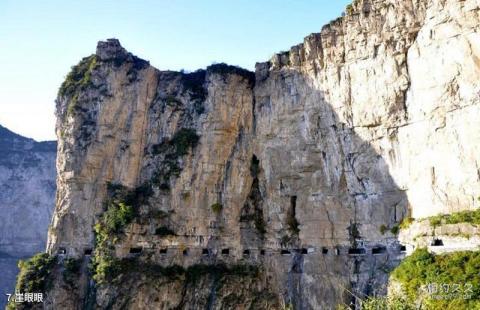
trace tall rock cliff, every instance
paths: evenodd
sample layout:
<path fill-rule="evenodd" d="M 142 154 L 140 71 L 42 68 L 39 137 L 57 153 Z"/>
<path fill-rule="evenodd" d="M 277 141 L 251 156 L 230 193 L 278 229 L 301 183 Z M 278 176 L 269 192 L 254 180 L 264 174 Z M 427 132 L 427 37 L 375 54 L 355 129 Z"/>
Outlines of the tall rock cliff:
<path fill-rule="evenodd" d="M 44 249 L 46 245 L 48 228 L 55 203 L 55 193 L 56 187 L 55 183 L 56 173 L 55 165 L 56 151 L 56 142 L 37 142 L 14 133 L 4 127 L 0 126 L 0 208 L 2 215 L 0 219 L 0 268 L 2 272 L 0 279 L 0 290 L 2 294 L 13 293 L 18 259 L 30 256 Z M 4 307 L 6 303 L 6 298 L 4 294 L 0 300 L 0 307 Z"/>
<path fill-rule="evenodd" d="M 116 39 L 98 43 L 97 52 L 76 65 L 60 89 L 57 104 L 57 133 L 59 140 L 57 203 L 48 242 L 48 252 L 59 260 L 51 274 L 55 275 L 47 300 L 46 308 L 223 309 L 277 309 L 291 305 L 297 309 L 327 309 L 357 301 L 353 297 L 384 293 L 389 271 L 405 256 L 396 234 L 399 223 L 407 216 L 419 217 L 477 208 L 480 191 L 479 155 L 480 135 L 476 122 L 480 113 L 480 2 L 475 0 L 354 1 L 344 16 L 323 27 L 321 32 L 306 37 L 303 43 L 256 66 L 255 73 L 220 63 L 192 73 L 160 71 L 124 50 Z M 70 265 L 77 264 L 76 272 L 71 272 Z"/>

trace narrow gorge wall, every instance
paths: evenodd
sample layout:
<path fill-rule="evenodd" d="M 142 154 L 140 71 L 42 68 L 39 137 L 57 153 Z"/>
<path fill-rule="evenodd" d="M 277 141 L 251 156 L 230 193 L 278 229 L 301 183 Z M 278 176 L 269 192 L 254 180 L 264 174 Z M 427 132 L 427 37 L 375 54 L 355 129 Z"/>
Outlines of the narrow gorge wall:
<path fill-rule="evenodd" d="M 100 308 L 248 308 L 276 309 L 290 304 L 299 309 L 334 308 L 337 304 L 355 302 L 354 297 L 384 292 L 389 272 L 404 256 L 394 228 L 407 216 L 421 217 L 439 213 L 477 208 L 480 185 L 477 148 L 480 138 L 475 122 L 479 114 L 480 88 L 479 1 L 441 0 L 395 1 L 356 1 L 345 16 L 323 27 L 320 33 L 310 35 L 300 44 L 264 63 L 257 63 L 255 73 L 220 63 L 192 73 L 160 71 L 124 50 L 116 39 L 99 43 L 96 54 L 86 58 L 74 69 L 60 89 L 57 105 L 57 133 L 59 140 L 57 204 L 49 236 L 48 253 L 81 260 L 85 267 L 92 254 L 98 268 L 91 274 L 84 268 L 81 284 L 74 287 L 64 284 L 58 274 L 47 305 L 75 309 L 86 304 Z M 107 230 L 110 217 L 119 210 L 134 211 Z M 98 280 L 103 267 L 112 272 L 104 282 Z M 176 265 L 174 275 L 166 271 Z M 93 275 L 98 285 L 87 279 Z M 112 268 L 113 261 L 123 268 Z M 73 290 L 77 297 L 68 299 Z"/>

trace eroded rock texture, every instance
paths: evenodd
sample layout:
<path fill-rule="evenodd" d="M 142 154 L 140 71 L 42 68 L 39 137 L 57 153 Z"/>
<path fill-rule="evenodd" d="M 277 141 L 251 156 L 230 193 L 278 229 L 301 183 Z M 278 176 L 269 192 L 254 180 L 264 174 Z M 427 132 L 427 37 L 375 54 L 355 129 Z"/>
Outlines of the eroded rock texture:
<path fill-rule="evenodd" d="M 0 219 L 0 269 L 2 273 L 0 280 L 0 290 L 2 294 L 14 292 L 15 277 L 17 272 L 17 263 L 19 258 L 27 257 L 44 250 L 47 239 L 47 231 L 54 208 L 55 196 L 55 171 L 56 145 L 55 141 L 45 142 L 37 142 L 14 133 L 4 127 L 0 126 L 0 210 L 2 215 Z M 4 307 L 6 300 L 5 295 L 0 298 L 0 307 Z"/>
<path fill-rule="evenodd" d="M 125 203 L 134 205 L 135 215 L 111 242 L 109 252 L 121 266 L 105 281 L 94 285 L 85 269 L 83 284 L 74 288 L 62 284 L 61 276 L 57 276 L 55 287 L 49 294 L 49 304 L 80 308 L 84 306 L 140 309 L 152 304 L 156 308 L 277 309 L 290 304 L 297 309 L 329 309 L 343 303 L 356 303 L 354 297 L 384 292 L 389 270 L 403 258 L 394 229 L 409 212 L 416 217 L 475 208 L 480 190 L 477 147 L 480 143 L 478 126 L 480 84 L 479 1 L 441 0 L 391 1 L 356 1 L 345 16 L 325 26 L 320 33 L 309 35 L 303 43 L 256 66 L 255 73 L 221 64 L 192 73 L 160 71 L 125 51 L 115 39 L 99 43 L 96 54 L 84 59 L 76 71 L 82 73 L 63 84 L 57 103 L 59 147 L 57 204 L 47 251 L 88 261 L 90 250 L 98 257 L 99 238 L 95 244 L 94 223 L 101 223 L 110 205 L 122 209 L 114 190 L 130 191 Z M 179 265 L 175 278 L 162 268 Z M 78 298 L 67 300 L 69 291 L 76 291 Z M 247 265 L 257 272 L 237 272 Z M 200 267 L 193 282 L 189 276 Z"/>

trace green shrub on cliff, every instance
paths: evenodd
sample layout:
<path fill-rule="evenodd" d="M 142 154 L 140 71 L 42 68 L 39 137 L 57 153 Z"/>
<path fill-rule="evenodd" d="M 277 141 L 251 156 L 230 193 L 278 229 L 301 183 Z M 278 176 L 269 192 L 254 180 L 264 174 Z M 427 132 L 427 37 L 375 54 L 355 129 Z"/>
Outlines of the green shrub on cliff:
<path fill-rule="evenodd" d="M 58 96 L 65 97 L 70 97 L 69 102 L 67 108 L 67 114 L 71 115 L 74 111 L 77 105 L 78 97 L 78 91 L 88 86 L 91 82 L 91 74 L 97 63 L 96 55 L 92 55 L 82 59 L 78 64 L 72 67 L 72 69 L 59 89 Z"/>
<path fill-rule="evenodd" d="M 139 203 L 134 200 L 136 191 L 130 191 L 121 185 L 109 184 L 109 193 L 110 197 L 106 203 L 106 210 L 102 215 L 98 223 L 94 225 L 95 237 L 95 251 L 92 259 L 93 279 L 99 283 L 103 283 L 108 279 L 108 275 L 115 271 L 117 261 L 113 256 L 114 245 L 119 240 L 119 235 L 127 225 L 131 223 L 135 216 L 135 209 L 131 206 L 126 204 L 127 202 L 134 203 Z"/>
<path fill-rule="evenodd" d="M 223 207 L 224 206 L 220 203 L 215 203 L 211 205 L 211 207 L 212 211 L 216 214 L 218 214 L 222 211 Z"/>
<path fill-rule="evenodd" d="M 117 203 L 112 203 L 102 217 L 101 230 L 105 230 L 108 234 L 121 232 L 119 231 L 132 221 L 134 214 L 133 208 L 131 206 L 127 206 L 124 202 L 119 202 Z"/>
<path fill-rule="evenodd" d="M 119 261 L 115 258 L 108 252 L 103 252 L 99 253 L 95 253 L 94 259 L 92 262 L 93 274 L 93 278 L 98 284 L 102 284 L 107 282 L 111 279 L 113 275 L 117 273 L 119 269 Z"/>
<path fill-rule="evenodd" d="M 354 9 L 352 5 L 353 4 L 348 4 L 346 7 L 346 11 L 347 15 L 352 15 L 354 13 Z"/>
<path fill-rule="evenodd" d="M 32 258 L 25 260 L 20 260 L 18 264 L 19 272 L 17 278 L 16 290 L 20 292 L 26 292 L 30 293 L 37 292 L 44 292 L 48 290 L 51 283 L 49 276 L 56 263 L 56 257 L 45 253 L 35 254 Z"/>
<path fill-rule="evenodd" d="M 95 68 L 97 61 L 96 55 L 92 55 L 82 59 L 77 65 L 73 66 L 71 70 L 64 81 L 59 89 L 58 94 L 60 96 L 71 96 L 76 92 L 79 87 L 83 87 L 89 84 L 91 80 L 91 71 Z"/>
<path fill-rule="evenodd" d="M 469 223 L 473 224 L 480 225 L 480 209 L 472 211 L 465 211 L 448 214 L 439 215 L 430 217 L 427 218 L 432 226 L 438 226 L 442 224 L 450 224 Z"/>
<path fill-rule="evenodd" d="M 403 218 L 399 225 L 399 228 L 402 229 L 408 229 L 410 225 L 414 222 L 414 218 L 410 217 L 407 217 Z"/>
<path fill-rule="evenodd" d="M 394 225 L 390 230 L 391 233 L 395 235 L 397 235 L 399 233 L 400 229 L 399 225 Z"/>
<path fill-rule="evenodd" d="M 175 154 L 180 157 L 181 156 L 187 155 L 190 148 L 194 148 L 198 143 L 199 137 L 194 129 L 188 128 L 182 128 L 176 133 L 170 142 L 170 146 L 172 144 L 175 150 Z"/>
<path fill-rule="evenodd" d="M 381 234 L 383 235 L 387 232 L 388 228 L 385 224 L 382 224 L 379 229 Z"/>
<path fill-rule="evenodd" d="M 108 274 L 113 272 L 115 268 L 115 264 L 116 260 L 113 256 L 113 248 L 118 239 L 118 234 L 122 232 L 126 225 L 128 225 L 133 219 L 135 215 L 134 208 L 125 204 L 125 202 L 117 200 L 114 198 L 107 201 L 107 210 L 104 212 L 99 221 L 94 227 L 96 242 L 94 255 L 92 259 L 92 266 L 94 278 L 99 284 L 106 280 Z"/>

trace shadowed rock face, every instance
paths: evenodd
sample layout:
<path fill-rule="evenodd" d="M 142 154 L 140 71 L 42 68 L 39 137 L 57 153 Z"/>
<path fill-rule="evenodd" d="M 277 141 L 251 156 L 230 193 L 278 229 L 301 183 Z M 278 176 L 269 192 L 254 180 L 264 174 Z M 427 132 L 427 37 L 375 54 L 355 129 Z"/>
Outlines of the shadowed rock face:
<path fill-rule="evenodd" d="M 124 263 L 112 281 L 94 286 L 85 271 L 76 287 L 65 285 L 58 270 L 53 291 L 49 292 L 47 307 L 75 308 L 87 304 L 102 308 L 252 308 L 275 309 L 290 303 L 297 309 L 334 308 L 337 304 L 358 302 L 354 297 L 384 292 L 389 270 L 403 258 L 394 229 L 410 211 L 414 216 L 473 208 L 476 202 L 468 202 L 480 189 L 476 165 L 479 155 L 471 151 L 480 142 L 473 118 L 479 114 L 478 77 L 478 3 L 474 1 L 395 1 L 394 5 L 380 1 L 356 1 L 351 12 L 306 38 L 303 43 L 256 66 L 255 73 L 221 64 L 189 74 L 158 70 L 124 50 L 116 39 L 99 43 L 96 54 L 83 61 L 76 70 L 86 77 L 69 81 L 57 100 L 57 132 L 59 139 L 57 206 L 49 236 L 48 251 L 88 261 L 83 254 L 96 246 L 93 226 L 101 219 L 112 196 L 112 185 L 134 192 L 136 215 L 111 244 L 110 255 Z M 223 265 L 250 264 L 260 269 L 256 274 L 230 273 L 219 267 Z M 174 278 L 162 268 L 175 265 L 182 266 Z M 441 77 L 424 79 L 433 64 Z M 220 273 L 198 272 L 198 264 L 209 266 Z M 454 159 L 445 150 L 449 148 L 456 150 Z M 443 163 L 455 163 L 455 169 Z"/>
<path fill-rule="evenodd" d="M 55 165 L 56 151 L 56 142 L 52 141 L 46 142 L 38 142 L 13 133 L 4 127 L 0 126 L 0 210 L 2 214 L 0 218 L 0 261 L 2 273 L 0 280 L 0 293 L 13 292 L 18 259 L 30 256 L 45 249 L 47 237 L 47 231 L 54 208 L 56 187 L 55 183 L 56 173 Z M 5 306 L 5 300 L 2 295 L 0 306 Z"/>

